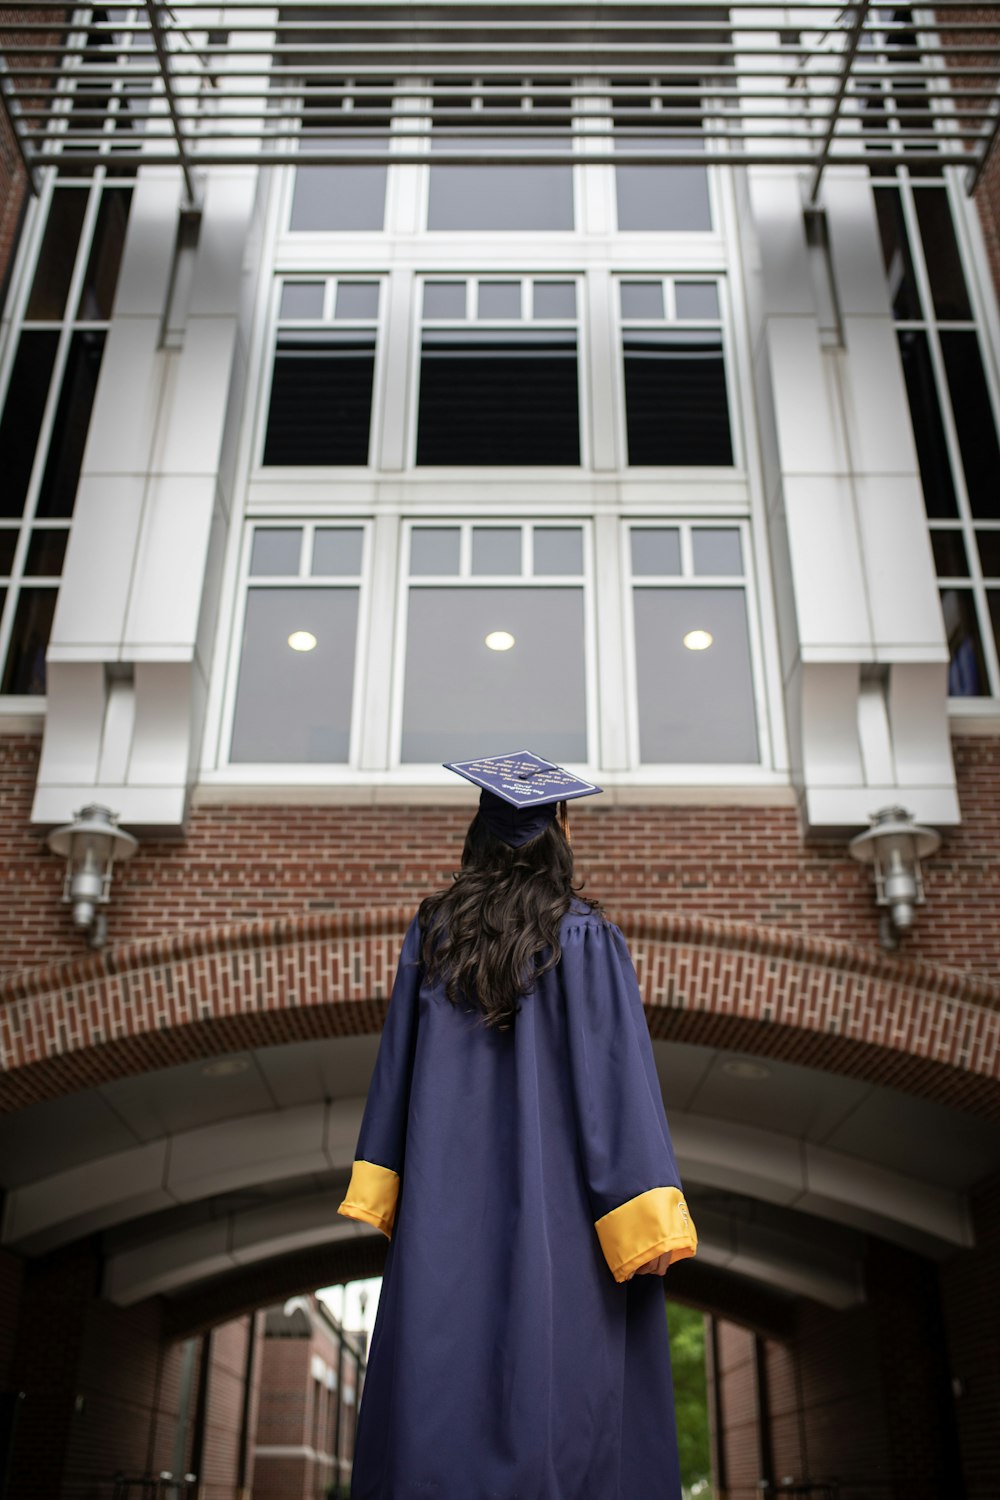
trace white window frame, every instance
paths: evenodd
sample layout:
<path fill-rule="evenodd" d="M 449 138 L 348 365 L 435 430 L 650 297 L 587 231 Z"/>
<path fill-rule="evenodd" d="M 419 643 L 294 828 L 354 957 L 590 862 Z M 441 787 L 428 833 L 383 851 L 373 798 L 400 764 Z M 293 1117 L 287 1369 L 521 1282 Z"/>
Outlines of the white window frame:
<path fill-rule="evenodd" d="M 637 777 L 662 782 L 745 782 L 773 769 L 763 649 L 761 639 L 750 521 L 746 519 L 693 515 L 669 518 L 633 514 L 621 520 L 619 539 L 629 766 Z M 713 588 L 741 588 L 745 597 L 758 755 L 757 762 L 643 762 L 640 757 L 638 668 L 633 597 L 635 588 Z M 738 530 L 744 570 L 742 576 L 703 576 L 693 573 L 692 534 L 694 530 Z M 681 574 L 668 576 L 633 574 L 631 559 L 631 530 L 676 530 L 680 532 Z"/>
<path fill-rule="evenodd" d="M 593 771 L 597 764 L 600 719 L 592 525 L 591 517 L 541 513 L 485 513 L 452 517 L 408 515 L 404 521 L 400 550 L 390 718 L 390 770 L 398 776 L 412 776 L 422 781 L 439 769 L 437 763 L 404 762 L 401 757 L 404 706 L 409 592 L 414 587 L 494 588 L 561 587 L 583 591 L 585 721 L 588 761 L 571 763 L 575 771 Z M 583 571 L 581 575 L 536 575 L 526 571 L 533 544 L 524 533 L 530 528 L 583 530 Z M 522 528 L 522 572 L 518 575 L 471 574 L 471 536 L 473 528 Z M 411 539 L 414 529 L 461 529 L 459 574 L 410 576 Z"/>
<path fill-rule="evenodd" d="M 372 475 L 379 450 L 383 405 L 381 373 L 387 320 L 388 278 L 384 272 L 366 269 L 357 271 L 339 267 L 315 272 L 297 269 L 278 272 L 272 278 L 267 314 L 267 333 L 264 343 L 265 361 L 258 389 L 259 397 L 252 430 L 253 475 L 265 481 L 284 483 L 329 477 L 336 479 Z M 264 465 L 263 461 L 278 338 L 283 329 L 300 327 L 305 330 L 366 333 L 374 330 L 374 363 L 368 443 L 368 462 L 364 465 Z M 336 289 L 340 282 L 378 283 L 379 289 L 379 311 L 376 319 L 334 319 Z M 324 317 L 314 320 L 280 318 L 281 291 L 287 283 L 325 283 Z"/>
<path fill-rule="evenodd" d="M 427 272 L 414 277 L 414 334 L 406 425 L 407 473 L 420 479 L 428 477 L 445 481 L 459 477 L 479 477 L 487 470 L 509 484 L 569 476 L 576 478 L 592 473 L 589 371 L 589 346 L 586 332 L 585 277 L 574 271 L 492 269 L 482 266 L 472 269 Z M 576 338 L 579 448 L 579 465 L 444 466 L 420 465 L 416 463 L 424 328 L 435 330 L 478 330 L 487 335 L 493 330 L 566 331 L 572 328 Z M 572 319 L 536 319 L 526 316 L 529 298 L 534 298 L 527 285 L 536 281 L 571 282 L 575 285 L 576 316 Z M 481 319 L 473 316 L 480 281 L 521 281 L 521 319 Z M 462 281 L 466 283 L 466 315 L 464 319 L 433 319 L 427 322 L 423 313 L 424 289 L 429 284 Z"/>
<path fill-rule="evenodd" d="M 233 613 L 222 706 L 222 728 L 219 764 L 229 779 L 247 782 L 300 781 L 305 770 L 314 780 L 351 780 L 358 769 L 368 665 L 371 602 L 372 526 L 370 519 L 350 516 L 289 516 L 247 517 L 241 542 L 236 608 Z M 352 694 L 348 760 L 344 762 L 267 762 L 232 761 L 231 754 L 248 593 L 251 588 L 327 588 L 340 586 L 358 588 L 358 614 Z M 303 571 L 306 560 L 311 554 L 314 532 L 329 529 L 362 530 L 362 555 L 360 573 L 339 578 L 324 576 L 314 578 Z M 302 530 L 299 574 L 255 578 L 249 573 L 254 533 L 258 530 Z"/>
<path fill-rule="evenodd" d="M 693 267 L 689 271 L 675 264 L 665 272 L 662 259 L 654 270 L 617 270 L 612 277 L 614 290 L 612 311 L 617 352 L 616 371 L 619 419 L 617 438 L 623 472 L 631 477 L 675 481 L 730 479 L 745 473 L 747 462 L 746 448 L 732 340 L 732 313 L 729 297 L 729 277 L 722 272 Z M 705 330 L 720 333 L 733 464 L 693 465 L 633 466 L 629 464 L 624 359 L 626 334 L 646 329 L 668 332 Z M 712 283 L 716 288 L 719 305 L 719 319 L 675 317 L 675 284 L 689 281 Z M 641 318 L 623 318 L 621 310 L 621 284 L 634 282 L 661 282 L 665 310 L 663 319 Z"/>

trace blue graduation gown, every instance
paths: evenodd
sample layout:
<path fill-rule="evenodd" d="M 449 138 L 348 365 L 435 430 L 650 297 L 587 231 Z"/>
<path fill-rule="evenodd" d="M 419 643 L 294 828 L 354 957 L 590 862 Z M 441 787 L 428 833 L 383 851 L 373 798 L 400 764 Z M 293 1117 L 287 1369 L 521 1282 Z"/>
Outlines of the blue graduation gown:
<path fill-rule="evenodd" d="M 407 931 L 364 1114 L 350 1186 L 338 1212 L 379 1228 L 390 1240 L 357 1428 L 351 1500 L 681 1500 L 662 1278 L 634 1270 L 665 1249 L 676 1259 L 695 1253 L 697 1237 L 683 1198 L 636 977 L 620 930 L 576 903 L 561 925 L 561 963 L 540 978 L 506 1033 L 476 1025 L 479 1011 L 454 1006 L 422 977 L 416 919 Z"/>

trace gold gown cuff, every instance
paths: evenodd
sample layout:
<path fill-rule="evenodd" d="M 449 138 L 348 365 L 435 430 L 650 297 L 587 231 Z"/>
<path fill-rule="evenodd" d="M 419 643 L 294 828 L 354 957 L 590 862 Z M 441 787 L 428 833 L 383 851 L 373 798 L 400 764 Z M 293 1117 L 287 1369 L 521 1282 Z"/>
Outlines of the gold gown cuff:
<path fill-rule="evenodd" d="M 695 1255 L 697 1247 L 697 1234 L 680 1188 L 656 1187 L 636 1196 L 596 1221 L 595 1226 L 604 1255 L 617 1282 L 627 1281 L 641 1265 L 666 1251 L 671 1251 L 671 1263 Z"/>
<path fill-rule="evenodd" d="M 400 1181 L 398 1174 L 390 1169 L 362 1160 L 355 1160 L 347 1192 L 337 1211 L 341 1215 L 375 1226 L 391 1239 Z"/>

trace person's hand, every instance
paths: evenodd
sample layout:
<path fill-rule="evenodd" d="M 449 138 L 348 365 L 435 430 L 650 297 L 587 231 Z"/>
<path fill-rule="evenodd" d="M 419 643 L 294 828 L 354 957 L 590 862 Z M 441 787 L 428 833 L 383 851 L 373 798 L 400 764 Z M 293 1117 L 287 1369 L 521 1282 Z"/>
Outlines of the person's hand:
<path fill-rule="evenodd" d="M 634 1274 L 641 1274 L 664 1275 L 671 1261 L 672 1252 L 664 1252 L 637 1268 Z"/>

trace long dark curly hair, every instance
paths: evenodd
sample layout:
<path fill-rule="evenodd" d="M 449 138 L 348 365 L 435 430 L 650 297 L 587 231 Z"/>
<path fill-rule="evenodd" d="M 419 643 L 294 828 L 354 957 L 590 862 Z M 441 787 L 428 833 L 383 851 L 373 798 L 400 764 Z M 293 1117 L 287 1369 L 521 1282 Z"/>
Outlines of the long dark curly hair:
<path fill-rule="evenodd" d="M 461 865 L 450 888 L 425 898 L 417 913 L 422 936 L 421 955 L 428 980 L 443 979 L 447 998 L 454 1004 L 478 1006 L 482 1025 L 507 1031 L 538 976 L 557 965 L 561 956 L 558 927 L 580 889 L 575 883 L 572 846 L 557 819 L 521 848 L 512 848 L 491 832 L 478 813 L 467 832 Z M 591 910 L 600 910 L 598 901 L 585 900 Z"/>

